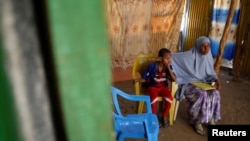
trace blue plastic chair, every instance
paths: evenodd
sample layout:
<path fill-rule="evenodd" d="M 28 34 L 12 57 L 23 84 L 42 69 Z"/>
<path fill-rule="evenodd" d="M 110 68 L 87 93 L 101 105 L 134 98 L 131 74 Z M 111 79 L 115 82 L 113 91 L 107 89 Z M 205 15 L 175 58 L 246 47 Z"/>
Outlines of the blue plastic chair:
<path fill-rule="evenodd" d="M 128 94 L 114 87 L 111 88 L 113 102 L 116 112 L 113 112 L 114 126 L 115 133 L 116 139 L 118 141 L 122 141 L 126 138 L 145 138 L 149 141 L 156 141 L 158 140 L 159 128 L 159 123 L 156 114 L 153 114 L 151 108 L 150 100 L 149 96 L 141 95 L 136 95 Z M 122 113 L 119 105 L 118 96 L 120 96 L 128 100 L 135 101 L 142 101 L 146 102 L 147 112 L 140 114 L 127 114 L 125 117 Z"/>

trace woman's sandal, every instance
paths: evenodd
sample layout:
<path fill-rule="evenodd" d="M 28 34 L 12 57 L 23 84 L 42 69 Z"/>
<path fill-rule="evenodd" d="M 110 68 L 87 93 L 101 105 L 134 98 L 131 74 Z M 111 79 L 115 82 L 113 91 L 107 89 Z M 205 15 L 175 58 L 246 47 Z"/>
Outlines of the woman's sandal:
<path fill-rule="evenodd" d="M 200 136 L 204 136 L 206 134 L 201 124 L 196 124 L 194 127 L 195 130 L 197 134 L 202 135 Z"/>
<path fill-rule="evenodd" d="M 208 125 L 216 125 L 215 122 L 214 118 L 213 118 L 209 121 Z"/>

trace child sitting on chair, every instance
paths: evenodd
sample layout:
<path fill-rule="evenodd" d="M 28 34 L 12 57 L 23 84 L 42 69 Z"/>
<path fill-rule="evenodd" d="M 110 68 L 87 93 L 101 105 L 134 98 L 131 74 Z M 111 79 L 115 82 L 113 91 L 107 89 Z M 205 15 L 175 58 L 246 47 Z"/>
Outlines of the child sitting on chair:
<path fill-rule="evenodd" d="M 142 75 L 138 74 L 138 78 L 134 81 L 138 81 L 142 83 L 146 83 L 146 93 L 150 95 L 152 111 L 155 114 L 157 114 L 158 98 L 158 96 L 162 96 L 164 102 L 164 106 L 162 116 L 160 123 L 160 127 L 166 128 L 165 127 L 169 126 L 169 124 L 167 116 L 168 116 L 171 105 L 173 98 L 170 91 L 168 87 L 168 79 L 172 81 L 176 81 L 176 77 L 172 70 L 171 63 L 171 53 L 167 48 L 163 48 L 159 50 L 158 55 L 158 60 L 150 64 Z"/>

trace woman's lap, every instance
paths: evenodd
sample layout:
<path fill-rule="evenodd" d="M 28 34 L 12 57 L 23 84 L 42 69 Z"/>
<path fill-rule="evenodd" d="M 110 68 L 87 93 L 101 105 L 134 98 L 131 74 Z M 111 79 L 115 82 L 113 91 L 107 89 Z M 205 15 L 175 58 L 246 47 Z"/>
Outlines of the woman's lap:
<path fill-rule="evenodd" d="M 206 91 L 199 88 L 191 84 L 188 84 L 184 94 L 187 101 L 188 116 L 191 124 L 200 123 L 206 123 L 210 121 L 212 117 L 217 121 L 218 120 L 220 120 L 220 94 L 218 90 L 208 90 Z"/>

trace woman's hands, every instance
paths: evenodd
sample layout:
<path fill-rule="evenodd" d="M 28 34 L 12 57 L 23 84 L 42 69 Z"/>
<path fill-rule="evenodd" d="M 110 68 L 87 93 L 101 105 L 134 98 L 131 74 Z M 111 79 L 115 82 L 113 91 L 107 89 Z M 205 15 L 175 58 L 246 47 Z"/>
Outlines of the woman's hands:
<path fill-rule="evenodd" d="M 220 90 L 221 89 L 221 85 L 218 79 L 217 81 L 216 79 L 215 84 L 216 89 Z"/>

